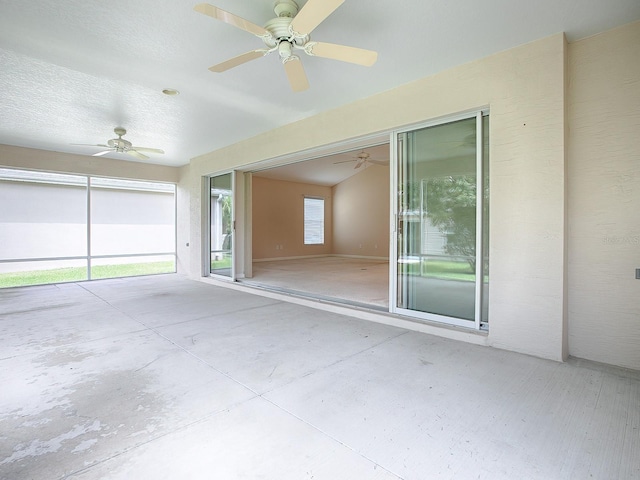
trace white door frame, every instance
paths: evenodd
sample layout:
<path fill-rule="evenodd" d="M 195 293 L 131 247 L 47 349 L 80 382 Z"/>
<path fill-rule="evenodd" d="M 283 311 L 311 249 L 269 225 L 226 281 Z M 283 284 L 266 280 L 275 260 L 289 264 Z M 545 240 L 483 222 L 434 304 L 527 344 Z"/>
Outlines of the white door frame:
<path fill-rule="evenodd" d="M 422 320 L 432 321 L 480 330 L 481 326 L 483 278 L 483 210 L 484 190 L 482 173 L 483 169 L 483 116 L 488 115 L 488 109 L 481 109 L 471 112 L 467 112 L 445 117 L 400 129 L 391 132 L 391 138 L 390 211 L 389 296 L 389 312 Z M 476 251 L 476 259 L 475 304 L 475 315 L 473 321 L 413 310 L 398 307 L 397 297 L 398 293 L 398 277 L 397 273 L 398 257 L 398 187 L 399 183 L 398 172 L 401 150 L 405 147 L 399 139 L 400 135 L 421 129 L 472 118 L 476 118 Z"/>

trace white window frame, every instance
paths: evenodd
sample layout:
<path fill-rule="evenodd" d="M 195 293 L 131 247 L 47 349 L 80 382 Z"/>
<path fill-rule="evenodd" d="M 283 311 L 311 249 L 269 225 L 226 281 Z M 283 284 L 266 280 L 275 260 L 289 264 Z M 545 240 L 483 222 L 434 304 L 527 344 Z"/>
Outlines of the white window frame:
<path fill-rule="evenodd" d="M 304 245 L 324 245 L 325 241 L 325 200 L 323 197 L 305 196 L 303 198 L 303 241 Z M 307 221 L 308 209 L 307 211 L 308 201 L 318 205 L 316 202 L 321 202 L 322 214 L 320 221 L 321 221 L 321 227 L 319 233 L 316 226 L 315 225 L 312 231 L 310 226 L 308 226 Z M 309 237 L 315 237 L 319 235 L 320 237 L 320 241 L 314 241 Z M 310 220 L 317 222 L 315 218 Z"/>

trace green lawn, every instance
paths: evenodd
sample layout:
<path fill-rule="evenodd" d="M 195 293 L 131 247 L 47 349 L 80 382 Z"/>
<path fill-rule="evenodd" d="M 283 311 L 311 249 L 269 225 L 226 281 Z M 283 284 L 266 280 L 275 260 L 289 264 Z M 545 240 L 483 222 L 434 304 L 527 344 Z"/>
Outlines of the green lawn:
<path fill-rule="evenodd" d="M 87 280 L 86 268 L 82 267 L 66 268 L 0 274 L 0 288 L 80 281 Z M 157 274 L 175 272 L 175 265 L 173 261 L 157 262 L 116 265 L 92 266 L 92 279 L 100 279 Z M 474 281 L 476 276 L 467 263 L 435 260 L 428 260 L 423 267 L 423 276 L 427 277 L 453 280 Z M 211 270 L 230 268 L 231 258 L 226 258 L 220 261 L 211 261 Z M 420 264 L 407 265 L 407 273 L 420 275 Z"/>
<path fill-rule="evenodd" d="M 418 263 L 404 265 L 404 273 L 411 275 L 420 275 L 424 277 L 475 282 L 475 273 L 467 262 L 462 262 L 439 260 L 424 260 L 422 266 Z"/>
<path fill-rule="evenodd" d="M 211 263 L 211 271 L 213 271 L 219 269 L 231 268 L 231 257 L 226 257 L 220 260 L 212 260 Z"/>
<path fill-rule="evenodd" d="M 475 273 L 471 268 L 469 264 L 465 262 L 457 262 L 433 260 L 428 260 L 423 267 L 423 276 L 446 279 L 469 281 L 475 281 Z"/>
<path fill-rule="evenodd" d="M 87 271 L 85 267 L 73 267 L 56 269 L 8 273 L 0 274 L 0 288 L 68 282 L 87 280 Z M 100 279 L 166 273 L 171 273 L 175 272 L 175 265 L 173 261 L 167 261 L 163 262 L 156 262 L 114 265 L 92 266 L 91 273 L 92 279 Z"/>

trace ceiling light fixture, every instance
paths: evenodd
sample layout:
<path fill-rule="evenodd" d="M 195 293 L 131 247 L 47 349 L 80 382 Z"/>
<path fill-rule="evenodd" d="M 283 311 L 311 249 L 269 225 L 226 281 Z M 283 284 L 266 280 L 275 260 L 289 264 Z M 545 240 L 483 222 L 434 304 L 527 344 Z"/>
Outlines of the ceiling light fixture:
<path fill-rule="evenodd" d="M 179 94 L 179 91 L 175 89 L 169 88 L 167 88 L 162 90 L 162 93 L 169 96 L 174 96 Z"/>

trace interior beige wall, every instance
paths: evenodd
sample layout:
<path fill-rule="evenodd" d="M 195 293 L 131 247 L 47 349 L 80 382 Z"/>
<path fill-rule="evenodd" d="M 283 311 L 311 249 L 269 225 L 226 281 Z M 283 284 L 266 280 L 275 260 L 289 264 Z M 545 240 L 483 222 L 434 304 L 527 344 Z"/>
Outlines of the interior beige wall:
<path fill-rule="evenodd" d="M 460 66 L 337 109 L 325 112 L 193 159 L 190 167 L 191 219 L 200 222 L 200 177 L 204 175 L 281 156 L 483 107 L 490 107 L 491 189 L 491 250 L 490 331 L 487 342 L 495 346 L 558 360 L 565 358 L 564 340 L 565 200 L 565 115 L 564 95 L 566 42 L 562 33 L 529 44 Z M 192 222 L 191 237 L 192 275 L 198 276 L 200 262 L 200 247 L 192 248 L 201 239 L 200 226 Z"/>
<path fill-rule="evenodd" d="M 640 267 L 640 21 L 569 45 L 568 69 L 570 82 L 569 97 L 569 238 L 569 347 L 571 355 L 617 365 L 640 369 L 640 280 L 635 279 L 635 269 Z"/>
<path fill-rule="evenodd" d="M 253 187 L 252 194 L 252 236 L 253 260 L 307 256 L 324 255 L 332 253 L 332 202 L 331 187 L 275 180 L 254 176 L 252 182 Z M 306 195 L 325 199 L 325 243 L 321 245 L 304 245 L 304 215 L 303 200 Z"/>
<path fill-rule="evenodd" d="M 389 166 L 372 165 L 333 187 L 333 253 L 339 255 L 347 255 L 388 258 L 389 254 L 389 205 L 390 201 Z"/>

